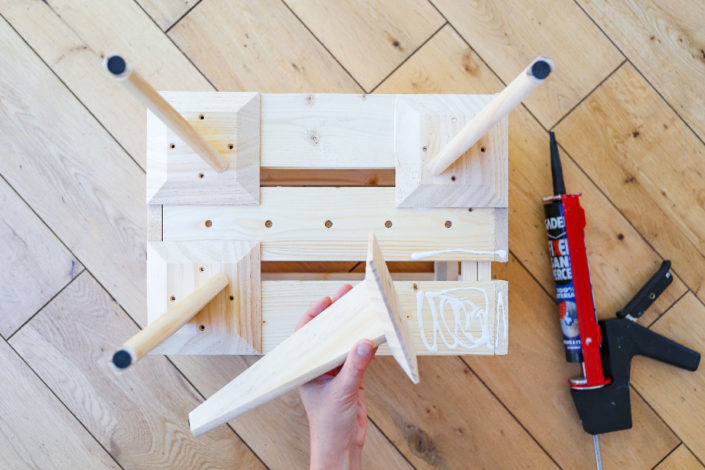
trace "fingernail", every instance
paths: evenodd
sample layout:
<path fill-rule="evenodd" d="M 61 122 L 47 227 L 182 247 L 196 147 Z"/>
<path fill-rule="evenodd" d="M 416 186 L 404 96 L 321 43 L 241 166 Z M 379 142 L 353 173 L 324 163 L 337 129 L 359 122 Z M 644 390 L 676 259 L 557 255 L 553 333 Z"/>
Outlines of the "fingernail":
<path fill-rule="evenodd" d="M 357 355 L 362 357 L 366 357 L 370 355 L 372 350 L 372 346 L 370 342 L 366 341 L 361 341 L 358 345 L 356 351 Z"/>

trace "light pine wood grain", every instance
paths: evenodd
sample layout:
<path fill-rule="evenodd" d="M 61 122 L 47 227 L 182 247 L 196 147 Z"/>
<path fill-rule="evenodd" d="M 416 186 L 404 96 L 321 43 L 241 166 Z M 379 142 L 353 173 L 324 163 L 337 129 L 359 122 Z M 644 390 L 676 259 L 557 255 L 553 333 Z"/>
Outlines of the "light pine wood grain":
<path fill-rule="evenodd" d="M 150 325 L 159 321 L 165 313 L 186 298 L 216 275 L 221 274 L 226 277 L 226 286 L 191 319 L 153 351 L 158 354 L 258 354 L 262 352 L 262 330 L 260 246 L 257 242 L 204 240 L 195 242 L 181 243 L 170 242 L 152 243 L 148 245 L 147 287 L 148 291 L 148 315 Z"/>
<path fill-rule="evenodd" d="M 680 444 L 670 455 L 655 468 L 655 470 L 680 470 L 684 469 L 693 470 L 699 470 L 705 468 L 705 466 L 699 461 L 696 458 L 688 449 L 685 445 Z"/>
<path fill-rule="evenodd" d="M 437 29 L 445 22 L 431 4 L 421 0 L 400 3 L 388 0 L 356 2 L 347 0 L 335 2 L 287 0 L 287 3 L 308 28 L 321 40 L 336 58 L 357 80 L 368 91 L 376 86 L 399 64 L 427 39 Z"/>
<path fill-rule="evenodd" d="M 557 468 L 548 456 L 467 366 L 456 357 L 419 358 L 421 378 L 419 385 L 412 387 L 399 387 L 404 376 L 391 358 L 379 357 L 374 360 L 366 373 L 365 390 L 369 416 L 417 469 L 445 468 L 457 469 L 476 468 L 535 468 L 548 469 Z"/>
<path fill-rule="evenodd" d="M 574 468 L 593 467 L 594 456 L 591 436 L 583 431 L 569 391 L 568 379 L 580 373 L 579 365 L 566 362 L 556 307 L 553 299 L 546 294 L 513 256 L 507 264 L 497 263 L 494 267 L 494 276 L 509 281 L 509 302 L 512 312 L 522 312 L 511 316 L 510 325 L 509 355 L 494 358 L 491 362 L 468 356 L 463 358 L 480 378 L 496 395 L 562 468 Z M 600 441 L 605 468 L 651 468 L 678 444 L 678 439 L 639 396 L 631 393 L 634 428 L 626 431 L 601 435 Z M 565 436 L 571 436 L 570 445 L 566 445 Z M 688 405 L 681 404 L 685 410 Z"/>
<path fill-rule="evenodd" d="M 507 317 L 497 318 L 497 299 L 501 296 L 507 307 L 507 284 L 503 281 L 480 282 L 474 281 L 416 281 L 394 281 L 395 289 L 399 297 L 400 308 L 407 320 L 410 337 L 410 343 L 414 345 L 417 355 L 495 354 L 495 348 L 506 349 L 505 322 Z M 332 292 L 336 292 L 345 282 L 341 281 L 282 281 L 263 281 L 262 293 L 264 352 L 267 353 L 288 337 L 295 327 L 302 313 L 316 300 Z M 459 288 L 458 291 L 448 292 L 448 296 L 466 300 L 486 313 L 486 317 L 483 321 L 481 316 L 474 318 L 469 327 L 464 330 L 476 340 L 475 348 L 467 348 L 457 344 L 455 348 L 446 346 L 433 329 L 433 316 L 432 307 L 428 299 L 420 299 L 423 329 L 419 326 L 418 293 L 445 291 Z M 440 330 L 450 344 L 454 344 L 452 332 L 456 326 L 451 310 L 440 312 L 439 321 Z M 377 354 L 382 355 L 391 354 L 386 346 L 382 345 Z M 445 329 L 440 316 L 444 317 L 451 330 Z M 431 351 L 426 344 L 432 345 L 437 342 L 437 351 Z M 500 322 L 500 336 L 496 337 L 496 326 Z M 484 328 L 487 335 L 486 341 L 482 341 Z M 439 309 L 439 301 L 435 300 L 434 308 Z M 357 284 L 352 279 L 348 283 Z M 468 344 L 472 342 L 463 337 Z M 467 320 L 461 315 L 461 321 Z"/>
<path fill-rule="evenodd" d="M 280 0 L 265 0 L 254 3 L 240 0 L 232 2 L 202 2 L 170 31 L 169 35 L 174 41 L 219 90 L 227 91 L 296 92 L 362 92 L 354 81 L 306 29 Z"/>
<path fill-rule="evenodd" d="M 253 207 L 213 206 L 164 206 L 164 239 L 174 241 L 209 239 L 258 240 L 262 243 L 262 261 L 300 261 L 361 260 L 365 258 L 367 233 L 374 230 L 387 260 L 410 261 L 412 252 L 458 249 L 476 250 L 480 253 L 444 252 L 430 256 L 426 260 L 505 260 L 507 248 L 503 233 L 508 210 L 488 208 L 469 210 L 462 208 L 441 208 L 432 210 L 396 208 L 393 188 L 261 188 L 260 206 Z M 391 221 L 389 229 L 384 224 Z"/>
<path fill-rule="evenodd" d="M 702 425 L 705 420 L 705 410 L 702 405 L 702 392 L 705 387 L 705 369 L 701 360 L 698 370 L 694 372 L 679 369 L 664 363 L 642 358 L 638 358 L 632 362 L 632 384 L 657 413 L 667 419 L 669 426 L 684 443 L 701 461 L 705 460 L 705 429 Z M 705 307 L 699 299 L 689 292 L 658 320 L 650 327 L 653 331 L 701 353 L 705 353 L 705 341 L 701 332 L 702 321 L 705 316 Z"/>
<path fill-rule="evenodd" d="M 54 232 L 139 323 L 146 321 L 145 292 L 144 174 L 112 138 L 4 21 L 0 22 L 0 49 L 13 66 L 0 69 L 0 88 L 3 98 L 0 104 L 0 115 L 5 123 L 0 129 L 0 140 L 8 144 L 0 164 L 0 172 Z"/>
<path fill-rule="evenodd" d="M 158 90 L 213 90 L 199 72 L 139 6 L 134 2 L 94 2 L 90 0 L 60 0 L 45 2 L 23 1 L 3 2 L 0 12 L 58 76 L 140 165 L 145 169 L 145 107 L 100 67 L 101 59 L 105 56 L 122 51 L 129 62 Z"/>
<path fill-rule="evenodd" d="M 396 169 L 396 200 L 399 207 L 506 207 L 508 202 L 507 120 L 503 119 L 494 126 L 474 145 L 461 154 L 459 158 L 448 165 L 447 170 L 436 176 L 429 167 L 441 151 L 454 140 L 468 123 L 492 101 L 492 95 L 416 95 L 408 96 L 398 95 L 395 105 L 394 122 L 394 157 Z"/>
<path fill-rule="evenodd" d="M 69 469 L 81 468 L 104 469 L 119 469 L 118 465 L 110 457 L 52 393 L 49 389 L 8 345 L 4 340 L 0 339 L 0 356 L 3 366 L 0 373 L 0 436 L 0 456 L 4 468 L 16 469 L 25 468 L 42 468 Z"/>
<path fill-rule="evenodd" d="M 222 204 L 255 205 L 259 202 L 260 138 L 260 93 L 188 92 L 164 92 L 163 98 L 179 117 L 174 119 L 185 127 L 184 132 L 176 132 L 150 111 L 147 117 L 148 134 L 147 139 L 147 201 L 151 204 Z M 215 168 L 204 160 L 200 152 L 195 152 L 192 146 L 180 137 L 185 131 L 184 137 L 190 136 L 210 147 L 224 163 L 223 169 Z"/>
<path fill-rule="evenodd" d="M 470 45 L 502 79 L 505 83 L 509 83 L 539 53 L 553 58 L 557 72 L 525 101 L 526 105 L 545 127 L 550 127 L 554 124 L 619 65 L 623 58 L 618 51 L 572 0 L 512 0 L 499 3 L 489 0 L 475 0 L 467 2 L 459 2 L 451 0 L 437 0 L 433 2 Z"/>
<path fill-rule="evenodd" d="M 68 251 L 4 180 L 0 180 L 0 264 L 5 268 L 0 271 L 0 334 L 6 338 L 13 333 L 84 268 Z"/>
<path fill-rule="evenodd" d="M 162 215 L 163 205 L 147 205 L 147 241 L 162 241 Z"/>
<path fill-rule="evenodd" d="M 557 135 L 563 135 L 566 149 L 596 183 L 662 256 L 673 260 L 673 269 L 701 299 L 705 299 L 705 271 L 701 268 L 705 261 L 705 208 L 702 203 L 705 190 L 703 163 L 705 159 L 705 148 L 632 66 L 627 63 L 593 94 L 557 128 Z M 668 236 L 664 236 L 664 229 L 668 230 Z"/>
<path fill-rule="evenodd" d="M 702 78 L 705 73 L 703 46 L 705 35 L 702 19 L 705 15 L 704 3 L 685 0 L 662 2 L 651 0 L 633 0 L 618 2 L 602 2 L 591 0 L 580 0 L 579 3 L 638 69 L 700 136 L 705 138 L 705 120 L 702 110 L 705 106 L 705 98 L 701 92 Z"/>
<path fill-rule="evenodd" d="M 297 392 L 290 392 L 259 407 L 229 423 L 238 434 L 262 460 L 271 469 L 307 468 L 309 464 L 309 432 L 307 419 Z M 228 357 L 223 356 L 217 357 L 173 356 L 172 360 L 190 379 L 195 386 L 206 396 L 210 396 L 254 363 L 258 358 L 244 356 Z M 394 446 L 369 418 L 368 427 L 362 458 L 363 468 L 389 468 L 406 470 L 412 468 Z M 389 358 L 397 369 L 399 365 Z M 325 295 L 333 295 L 334 291 Z"/>
<path fill-rule="evenodd" d="M 146 467 L 193 468 L 193 462 L 220 468 L 261 468 L 259 461 L 231 430 L 226 428 L 218 430 L 201 439 L 195 439 L 190 434 L 185 417 L 187 413 L 199 400 L 197 393 L 165 358 L 150 357 L 140 362 L 123 374 L 115 374 L 108 365 L 114 346 L 137 331 L 137 327 L 87 272 L 77 279 L 11 340 L 12 345 L 74 414 L 123 467 Z"/>
<path fill-rule="evenodd" d="M 162 30 L 166 31 L 191 8 L 198 3 L 198 0 L 137 0 L 140 5 L 159 26 Z"/>
<path fill-rule="evenodd" d="M 623 307 L 658 268 L 663 260 L 615 207 L 577 166 L 561 146 L 563 168 L 568 190 L 584 193 L 581 202 L 587 213 L 586 238 L 597 311 L 601 318 L 607 318 Z M 509 194 L 511 213 L 509 232 L 511 243 L 510 248 L 548 292 L 554 293 L 554 285 L 547 253 L 547 243 L 541 199 L 552 193 L 549 160 L 548 135 L 530 114 L 520 108 L 511 115 L 509 126 Z M 450 28 L 445 28 L 382 84 L 379 92 L 390 93 L 412 92 L 417 93 L 488 93 L 501 85 L 477 56 Z M 678 299 L 687 289 L 678 276 L 674 276 L 674 281 L 649 309 L 639 322 L 648 325 Z M 559 129 L 557 136 L 560 145 L 568 139 Z"/>

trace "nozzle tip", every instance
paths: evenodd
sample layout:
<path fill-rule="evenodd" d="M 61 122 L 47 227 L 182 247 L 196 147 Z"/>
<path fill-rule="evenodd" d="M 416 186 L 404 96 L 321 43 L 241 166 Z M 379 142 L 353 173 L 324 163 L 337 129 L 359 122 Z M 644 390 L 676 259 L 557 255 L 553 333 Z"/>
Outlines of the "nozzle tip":
<path fill-rule="evenodd" d="M 544 79 L 549 76 L 552 70 L 551 66 L 548 61 L 542 59 L 538 59 L 532 64 L 531 69 L 531 73 L 535 78 L 540 79 Z"/>
<path fill-rule="evenodd" d="M 127 68 L 127 65 L 125 61 L 121 56 L 117 55 L 112 55 L 106 59 L 105 64 L 109 72 L 116 76 L 119 76 L 125 72 Z"/>
<path fill-rule="evenodd" d="M 127 350 L 121 349 L 115 353 L 112 359 L 114 365 L 119 369 L 124 369 L 130 366 L 132 361 L 131 356 Z"/>

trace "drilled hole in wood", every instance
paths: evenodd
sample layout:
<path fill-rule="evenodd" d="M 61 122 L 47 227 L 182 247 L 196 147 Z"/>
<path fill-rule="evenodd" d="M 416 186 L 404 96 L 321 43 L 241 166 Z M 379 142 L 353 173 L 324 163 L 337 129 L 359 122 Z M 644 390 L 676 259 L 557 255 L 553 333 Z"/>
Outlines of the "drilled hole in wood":
<path fill-rule="evenodd" d="M 444 225 L 445 225 L 446 228 L 451 228 L 452 226 L 452 222 L 450 220 L 446 220 Z"/>
<path fill-rule="evenodd" d="M 199 119 L 202 120 L 204 119 L 204 115 L 203 114 L 199 114 Z"/>
<path fill-rule="evenodd" d="M 170 142 L 169 146 L 172 150 L 173 149 L 175 148 L 175 144 L 171 143 Z"/>
<path fill-rule="evenodd" d="M 234 145 L 232 144 L 228 144 L 228 149 L 232 150 L 234 147 Z"/>
<path fill-rule="evenodd" d="M 413 283 L 412 286 L 413 290 L 417 290 L 418 288 L 417 284 L 415 283 Z"/>
<path fill-rule="evenodd" d="M 324 224 L 326 228 L 331 228 L 333 226 L 333 222 L 330 220 L 326 220 Z"/>
<path fill-rule="evenodd" d="M 173 302 L 174 300 L 175 302 L 175 296 L 171 296 L 170 295 L 169 300 Z"/>
<path fill-rule="evenodd" d="M 204 267 L 201 266 L 199 269 L 202 273 L 203 272 L 205 271 Z"/>
<path fill-rule="evenodd" d="M 456 177 L 455 176 L 451 176 L 451 181 L 456 181 Z"/>
<path fill-rule="evenodd" d="M 198 176 L 200 179 L 204 178 L 204 174 L 203 173 L 199 173 Z"/>
<path fill-rule="evenodd" d="M 473 208 L 468 208 L 468 212 L 472 212 L 473 210 Z"/>
<path fill-rule="evenodd" d="M 428 147 L 427 146 L 423 146 L 422 149 L 423 152 L 427 152 L 428 151 Z"/>
<path fill-rule="evenodd" d="M 271 220 L 266 220 L 264 224 L 266 228 L 271 228 L 273 224 Z"/>
<path fill-rule="evenodd" d="M 234 296 L 230 295 L 232 296 L 229 296 L 229 300 L 232 301 L 234 300 Z"/>
<path fill-rule="evenodd" d="M 212 226 L 212 221 L 209 219 L 205 221 L 205 226 L 209 228 Z"/>
<path fill-rule="evenodd" d="M 480 150 L 480 151 L 484 153 L 486 150 L 486 149 L 483 145 Z"/>
<path fill-rule="evenodd" d="M 390 220 L 386 220 L 384 225 L 385 225 L 386 228 L 391 228 L 392 226 L 392 221 Z"/>
<path fill-rule="evenodd" d="M 199 329 L 202 331 L 206 330 L 205 329 L 205 324 L 204 326 L 203 324 L 199 326 Z"/>

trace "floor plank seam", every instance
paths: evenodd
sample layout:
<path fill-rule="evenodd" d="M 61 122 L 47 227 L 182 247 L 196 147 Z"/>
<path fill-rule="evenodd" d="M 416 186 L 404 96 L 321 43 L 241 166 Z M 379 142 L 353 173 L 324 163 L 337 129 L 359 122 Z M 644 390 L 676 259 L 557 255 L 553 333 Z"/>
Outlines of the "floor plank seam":
<path fill-rule="evenodd" d="M 628 55 L 624 53 L 612 39 L 597 22 L 582 6 L 577 0 L 573 0 L 575 4 L 579 7 L 599 30 L 626 59 L 639 74 L 675 114 L 703 145 L 705 145 L 705 141 L 678 112 L 675 108 L 663 95 L 648 79 L 641 71 L 631 60 Z"/>
<path fill-rule="evenodd" d="M 676 305 L 689 293 L 693 293 L 688 287 L 684 293 L 679 296 L 676 300 L 665 309 L 664 309 L 663 313 L 650 322 L 646 327 L 650 329 L 661 319 Z M 705 306 L 705 304 L 702 305 Z"/>
<path fill-rule="evenodd" d="M 9 341 L 5 341 L 12 350 L 23 362 L 50 392 L 82 427 L 114 462 L 120 469 L 125 470 L 124 468 L 117 460 L 85 425 L 56 393 L 19 353 Z"/>
<path fill-rule="evenodd" d="M 506 405 L 485 382 L 473 369 L 466 361 L 464 357 L 460 356 L 457 356 L 461 361 L 489 392 L 506 411 L 527 434 L 546 455 L 556 466 L 559 469 L 563 469 L 554 458 L 543 446 L 538 440 Z"/>
<path fill-rule="evenodd" d="M 202 1 L 203 0 L 199 0 L 192 6 L 183 14 L 175 21 L 168 27 L 163 31 L 167 36 L 173 27 L 177 25 L 180 21 L 190 14 Z"/>
<path fill-rule="evenodd" d="M 368 418 L 372 424 L 380 433 L 387 441 L 399 454 L 409 465 L 412 469 L 417 470 L 417 467 L 407 458 L 406 454 L 399 449 L 399 448 L 374 420 L 368 415 Z"/>
<path fill-rule="evenodd" d="M 9 342 L 15 335 L 18 332 L 26 325 L 33 320 L 36 316 L 38 314 L 58 296 L 78 278 L 82 273 L 86 271 L 85 267 L 81 270 L 69 281 L 47 301 L 36 311 L 28 318 L 13 332 L 5 339 Z"/>
<path fill-rule="evenodd" d="M 447 21 L 440 25 L 433 33 L 416 48 L 400 63 L 395 67 L 375 86 L 371 89 L 369 93 L 374 93 L 375 90 L 381 85 L 400 68 L 412 57 L 432 39 L 448 24 Z"/>
<path fill-rule="evenodd" d="M 309 33 L 324 49 L 333 59 L 345 72 L 353 81 L 360 89 L 364 93 L 372 93 L 367 91 L 358 81 L 354 76 L 338 59 L 328 48 L 313 32 L 308 26 L 294 11 L 286 2 L 285 0 L 281 0 L 282 3 Z"/>
<path fill-rule="evenodd" d="M 5 21 L 14 32 L 36 56 L 49 70 L 54 77 L 58 80 L 99 125 L 125 153 L 142 172 L 146 174 L 145 170 L 112 133 L 108 129 L 93 113 L 89 107 L 80 99 L 68 85 L 53 69 L 44 59 L 19 32 L 5 16 L 0 13 L 0 17 Z M 94 54 L 99 55 L 93 49 L 89 47 L 87 43 L 83 40 L 83 44 L 91 50 Z M 70 27 L 64 23 L 67 27 L 73 31 Z M 76 37 L 80 39 L 80 35 Z M 55 14 L 52 8 L 52 12 Z"/>
<path fill-rule="evenodd" d="M 651 470 L 654 470 L 662 463 L 671 455 L 681 446 L 683 445 L 682 441 L 681 441 L 661 459 L 654 465 L 651 468 Z"/>

